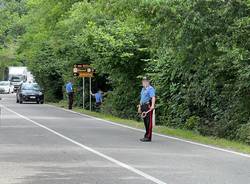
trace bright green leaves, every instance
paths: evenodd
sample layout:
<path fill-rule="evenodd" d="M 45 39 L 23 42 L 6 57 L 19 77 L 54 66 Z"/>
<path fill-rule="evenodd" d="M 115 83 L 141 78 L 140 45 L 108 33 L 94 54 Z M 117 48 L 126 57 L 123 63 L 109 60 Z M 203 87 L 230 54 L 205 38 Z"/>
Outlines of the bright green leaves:
<path fill-rule="evenodd" d="M 16 53 L 14 49 L 8 49 L 5 54 L 12 53 L 18 54 L 19 60 L 28 63 L 38 80 L 47 90 L 49 99 L 61 99 L 63 83 L 72 76 L 72 66 L 76 63 L 86 63 L 91 64 L 97 69 L 99 77 L 105 76 L 113 90 L 106 99 L 103 110 L 108 113 L 123 117 L 132 118 L 136 117 L 135 106 L 138 102 L 140 87 L 140 82 L 137 77 L 147 72 L 153 79 L 153 84 L 157 89 L 158 121 L 171 126 L 192 129 L 203 134 L 225 137 L 232 139 L 239 138 L 244 141 L 247 134 L 243 131 L 248 125 L 250 114 L 250 82 L 249 62 L 250 56 L 249 1 L 237 0 L 226 1 L 222 0 L 118 0 L 65 0 L 59 1 L 27 0 L 24 8 L 18 8 L 0 9 L 1 22 L 0 37 L 2 43 L 8 43 L 8 40 L 15 40 L 19 46 Z M 15 39 L 4 34 L 11 35 L 14 31 Z M 24 9 L 28 10 L 27 14 L 23 13 Z M 12 25 L 12 20 L 18 20 Z M 9 1 L 13 6 L 13 1 Z M 21 19 L 18 15 L 23 15 Z"/>
<path fill-rule="evenodd" d="M 249 63 L 249 32 L 247 28 L 249 23 L 249 6 L 243 1 L 228 1 L 193 1 L 185 5 L 180 1 L 173 3 L 166 3 L 154 19 L 162 23 L 157 25 L 156 34 L 163 34 L 155 45 L 157 51 L 156 56 L 158 62 L 155 66 L 159 74 L 155 74 L 155 80 L 158 90 L 161 95 L 160 101 L 164 113 L 162 118 L 167 120 L 166 123 L 173 126 L 183 127 L 190 119 L 190 117 L 196 117 L 200 118 L 199 125 L 196 129 L 203 134 L 232 138 L 236 138 L 236 130 L 240 124 L 245 124 L 249 119 L 249 98 L 247 94 L 249 93 L 249 77 L 248 73 Z M 169 16 L 164 16 L 167 12 Z"/>

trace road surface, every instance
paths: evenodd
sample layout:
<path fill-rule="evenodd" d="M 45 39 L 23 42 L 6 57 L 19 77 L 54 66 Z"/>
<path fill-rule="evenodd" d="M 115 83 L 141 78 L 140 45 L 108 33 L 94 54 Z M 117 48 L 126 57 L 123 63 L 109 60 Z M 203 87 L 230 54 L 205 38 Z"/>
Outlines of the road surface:
<path fill-rule="evenodd" d="M 2 118 L 0 128 L 0 184 L 156 184 L 250 184 L 250 156 L 236 153 L 190 142 L 163 136 L 155 135 L 152 143 L 141 143 L 138 139 L 142 137 L 143 132 L 123 126 L 67 111 L 47 105 L 27 104 L 15 104 L 15 95 L 2 95 L 3 99 L 0 103 L 2 107 Z"/>

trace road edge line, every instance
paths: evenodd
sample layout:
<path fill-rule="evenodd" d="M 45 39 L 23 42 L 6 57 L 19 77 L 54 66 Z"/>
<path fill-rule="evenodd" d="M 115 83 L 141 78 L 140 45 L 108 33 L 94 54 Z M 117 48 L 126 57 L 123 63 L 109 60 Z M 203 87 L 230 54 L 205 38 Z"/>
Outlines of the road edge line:
<path fill-rule="evenodd" d="M 194 145 L 203 147 L 211 149 L 218 151 L 224 152 L 240 156 L 248 158 L 250 158 L 250 155 L 248 154 L 239 152 L 226 149 L 221 148 L 214 146 L 204 144 L 192 141 L 187 140 L 180 138 L 175 137 L 162 134 L 154 132 L 153 131 L 153 135 L 166 138 L 173 140 L 174 140 L 187 143 Z M 93 119 L 105 122 L 113 125 L 118 126 L 129 129 L 141 132 L 144 132 L 144 130 L 136 128 L 126 125 L 111 121 L 99 118 L 82 113 L 77 112 L 63 108 L 58 107 L 53 105 L 47 104 L 45 105 L 61 110 L 72 113 L 80 115 L 84 117 L 88 117 Z"/>

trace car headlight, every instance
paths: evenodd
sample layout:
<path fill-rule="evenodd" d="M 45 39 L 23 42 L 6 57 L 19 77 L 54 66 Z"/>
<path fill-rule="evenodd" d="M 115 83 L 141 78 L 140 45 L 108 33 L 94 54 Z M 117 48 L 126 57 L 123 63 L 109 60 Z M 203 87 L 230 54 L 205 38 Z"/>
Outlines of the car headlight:
<path fill-rule="evenodd" d="M 41 92 L 38 93 L 40 97 L 41 96 L 44 94 Z"/>

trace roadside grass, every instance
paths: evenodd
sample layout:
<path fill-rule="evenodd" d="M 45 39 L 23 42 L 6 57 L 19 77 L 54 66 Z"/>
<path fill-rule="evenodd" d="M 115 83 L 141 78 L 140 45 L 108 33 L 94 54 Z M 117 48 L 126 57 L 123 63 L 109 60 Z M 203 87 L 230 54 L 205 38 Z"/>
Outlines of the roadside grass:
<path fill-rule="evenodd" d="M 179 129 L 175 129 L 164 126 L 158 126 L 154 127 L 154 132 L 174 137 L 196 142 L 199 143 L 215 146 L 226 149 L 236 151 L 243 153 L 250 154 L 250 146 L 246 144 L 240 142 L 234 141 L 213 137 L 203 136 L 195 132 L 187 130 Z M 130 126 L 136 128 L 143 129 L 145 125 L 141 122 L 133 120 L 126 119 L 122 119 L 111 115 L 85 110 L 79 107 L 74 107 L 73 111 L 91 116 L 102 119 Z M 58 103 L 49 103 L 52 105 L 62 108 L 67 108 L 67 103 L 66 101 L 62 101 Z"/>

